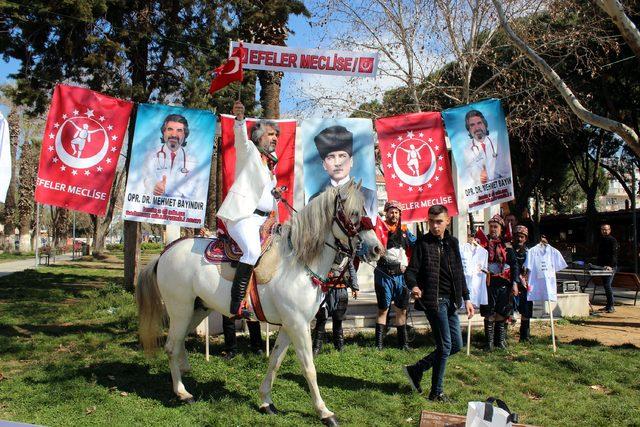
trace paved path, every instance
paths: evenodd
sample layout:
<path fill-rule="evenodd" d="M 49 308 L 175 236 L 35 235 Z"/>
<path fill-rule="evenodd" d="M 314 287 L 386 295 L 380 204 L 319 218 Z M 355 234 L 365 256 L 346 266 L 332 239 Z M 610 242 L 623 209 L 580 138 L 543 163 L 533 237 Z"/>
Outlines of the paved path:
<path fill-rule="evenodd" d="M 2 277 L 13 273 L 35 268 L 35 258 L 29 258 L 29 259 L 0 263 L 0 277 Z M 55 257 L 56 263 L 63 261 L 67 261 L 71 260 L 71 254 L 65 254 L 61 255 L 58 255 Z M 54 264 L 52 257 L 49 263 Z"/>

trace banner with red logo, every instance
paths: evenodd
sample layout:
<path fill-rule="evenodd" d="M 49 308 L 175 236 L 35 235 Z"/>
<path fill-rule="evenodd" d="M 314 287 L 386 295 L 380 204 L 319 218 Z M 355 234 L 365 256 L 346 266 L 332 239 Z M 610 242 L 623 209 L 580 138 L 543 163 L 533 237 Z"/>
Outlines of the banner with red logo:
<path fill-rule="evenodd" d="M 402 217 L 404 223 L 427 220 L 429 207 L 439 204 L 446 206 L 451 216 L 457 215 L 458 211 L 453 183 L 450 171 L 450 164 L 445 142 L 443 125 L 440 113 L 434 112 L 423 112 L 379 119 L 375 123 L 378 136 L 382 168 L 383 166 L 388 199 L 400 202 L 403 208 Z"/>
<path fill-rule="evenodd" d="M 296 120 L 275 120 L 267 119 L 276 123 L 279 128 L 279 134 L 275 152 L 278 162 L 275 168 L 275 174 L 278 187 L 283 186 L 287 188 L 282 197 L 293 207 L 294 189 L 295 141 L 296 137 Z M 222 164 L 222 192 L 223 200 L 234 181 L 236 162 L 234 128 L 235 117 L 223 114 L 221 120 L 222 144 L 221 148 Z M 280 201 L 278 207 L 279 222 L 285 222 L 290 216 L 289 209 Z M 249 139 L 253 127 L 260 119 L 246 118 Z"/>
<path fill-rule="evenodd" d="M 378 61 L 378 52 L 355 52 L 332 50 L 311 49 L 248 43 L 242 43 L 243 55 L 242 61 L 244 69 L 264 70 L 282 72 L 294 72 L 335 75 L 351 77 L 375 77 L 377 73 Z M 240 42 L 231 42 L 229 52 L 230 58 L 233 50 L 240 46 Z"/>
<path fill-rule="evenodd" d="M 35 195 L 36 202 L 104 216 L 115 174 L 123 140 L 126 132 L 133 103 L 111 97 L 83 88 L 58 84 L 54 90 L 43 139 Z"/>

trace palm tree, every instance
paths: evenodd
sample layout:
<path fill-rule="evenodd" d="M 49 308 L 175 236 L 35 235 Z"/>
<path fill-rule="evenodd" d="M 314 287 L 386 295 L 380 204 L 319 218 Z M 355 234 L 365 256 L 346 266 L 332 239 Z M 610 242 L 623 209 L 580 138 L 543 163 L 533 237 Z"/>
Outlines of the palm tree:
<path fill-rule="evenodd" d="M 288 25 L 290 15 L 302 15 L 306 17 L 310 15 L 302 0 L 267 0 L 249 1 L 241 0 L 237 4 L 240 27 L 240 36 L 248 42 L 264 44 L 284 46 L 287 38 L 291 31 Z M 283 73 L 266 71 L 257 71 L 258 79 L 260 83 L 260 101 L 263 111 L 263 116 L 269 118 L 279 118 L 280 90 Z"/>

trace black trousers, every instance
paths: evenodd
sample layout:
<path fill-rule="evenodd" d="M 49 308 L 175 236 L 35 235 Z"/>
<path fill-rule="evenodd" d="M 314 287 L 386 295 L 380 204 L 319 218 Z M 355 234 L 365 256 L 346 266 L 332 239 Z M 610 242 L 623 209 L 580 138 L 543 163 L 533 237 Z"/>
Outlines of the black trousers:
<path fill-rule="evenodd" d="M 343 320 L 348 306 L 348 288 L 333 288 L 328 291 L 324 302 L 316 315 L 316 325 L 315 330 L 319 330 L 324 331 L 327 319 L 331 317 L 334 323 L 334 329 L 336 324 L 337 325 L 341 326 Z"/>
<path fill-rule="evenodd" d="M 237 339 L 236 334 L 235 321 L 230 319 L 229 317 L 223 316 L 223 330 L 225 349 L 227 351 L 237 351 Z M 250 347 L 255 350 L 262 348 L 262 341 L 260 323 L 256 321 L 248 321 L 247 326 L 249 330 L 250 340 Z"/>

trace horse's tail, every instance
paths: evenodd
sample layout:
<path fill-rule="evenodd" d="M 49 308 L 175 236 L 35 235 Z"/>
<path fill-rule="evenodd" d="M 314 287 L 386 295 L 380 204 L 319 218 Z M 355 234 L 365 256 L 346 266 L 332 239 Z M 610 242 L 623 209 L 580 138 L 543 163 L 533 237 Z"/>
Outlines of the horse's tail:
<path fill-rule="evenodd" d="M 157 351 L 163 326 L 163 320 L 164 310 L 158 286 L 156 273 L 158 258 L 151 262 L 140 272 L 135 292 L 139 316 L 139 331 L 140 341 L 144 350 L 147 355 L 152 355 Z"/>

